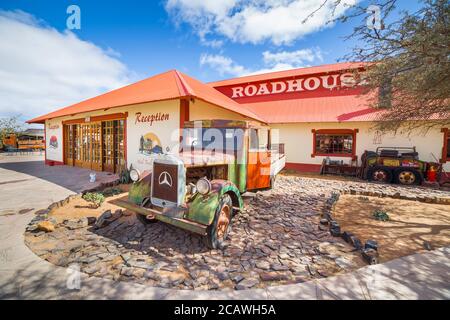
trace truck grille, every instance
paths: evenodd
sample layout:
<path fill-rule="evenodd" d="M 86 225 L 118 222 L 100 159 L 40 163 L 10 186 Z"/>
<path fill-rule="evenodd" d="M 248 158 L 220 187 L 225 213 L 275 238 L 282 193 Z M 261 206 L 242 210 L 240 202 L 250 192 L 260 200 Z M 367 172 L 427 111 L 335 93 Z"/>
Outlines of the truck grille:
<path fill-rule="evenodd" d="M 159 163 L 155 162 L 153 165 L 152 197 L 155 198 L 174 203 L 177 203 L 178 198 L 178 166 L 176 165 Z"/>

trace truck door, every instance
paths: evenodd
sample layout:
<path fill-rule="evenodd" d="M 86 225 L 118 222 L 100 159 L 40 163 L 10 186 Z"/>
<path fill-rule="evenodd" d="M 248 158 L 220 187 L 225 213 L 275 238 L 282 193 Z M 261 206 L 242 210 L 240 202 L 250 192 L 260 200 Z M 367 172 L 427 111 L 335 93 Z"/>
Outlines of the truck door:
<path fill-rule="evenodd" d="M 270 187 L 270 166 L 271 164 L 270 139 L 269 129 L 263 128 L 249 128 L 249 141 L 247 169 L 247 190 L 252 190 L 266 188 Z"/>

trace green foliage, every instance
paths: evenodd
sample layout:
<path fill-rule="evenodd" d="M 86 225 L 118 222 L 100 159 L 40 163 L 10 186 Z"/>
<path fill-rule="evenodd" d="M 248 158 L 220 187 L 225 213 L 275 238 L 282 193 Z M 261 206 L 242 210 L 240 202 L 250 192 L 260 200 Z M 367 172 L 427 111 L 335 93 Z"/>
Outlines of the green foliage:
<path fill-rule="evenodd" d="M 113 188 L 108 188 L 102 191 L 103 196 L 105 197 L 109 197 L 117 195 L 123 192 L 122 191 L 120 188 L 116 187 L 111 187 Z"/>
<path fill-rule="evenodd" d="M 394 11 L 396 0 L 382 0 L 378 4 L 382 11 L 383 29 L 368 28 L 364 19 L 362 24 L 358 26 L 350 37 L 357 41 L 357 47 L 344 59 L 352 61 L 359 61 L 371 63 L 376 62 L 361 76 L 368 91 L 375 91 L 380 88 L 379 95 L 374 97 L 370 103 L 372 107 L 383 109 L 383 121 L 377 122 L 377 128 L 383 131 L 395 131 L 401 128 L 411 131 L 418 128 L 427 129 L 434 127 L 440 128 L 449 124 L 450 103 L 449 105 L 450 81 L 446 80 L 450 72 L 449 53 L 450 3 L 445 0 L 425 0 L 419 4 L 419 9 L 413 12 L 400 12 L 398 18 L 390 19 L 386 16 Z M 367 16 L 366 9 L 362 6 L 356 8 L 355 12 Z M 441 120 L 423 122 L 419 121 L 408 121 L 412 119 L 423 120 L 440 118 Z"/>
<path fill-rule="evenodd" d="M 4 138 L 6 136 L 13 133 L 18 135 L 22 130 L 23 128 L 21 124 L 19 123 L 18 116 L 13 116 L 15 117 L 1 118 L 0 119 L 0 140 Z"/>
<path fill-rule="evenodd" d="M 101 206 L 105 199 L 104 195 L 101 193 L 92 193 L 88 192 L 82 196 L 84 200 L 88 201 L 88 202 L 92 203 L 95 208 L 99 208 Z"/>
<path fill-rule="evenodd" d="M 386 211 L 379 209 L 378 209 L 373 212 L 373 216 L 376 220 L 381 221 L 388 221 L 390 219 L 388 213 Z"/>
<path fill-rule="evenodd" d="M 130 176 L 130 172 L 133 168 L 131 164 L 130 169 L 126 168 L 126 167 L 122 169 L 119 175 L 119 180 L 121 184 L 128 184 L 132 183 L 131 177 Z"/>

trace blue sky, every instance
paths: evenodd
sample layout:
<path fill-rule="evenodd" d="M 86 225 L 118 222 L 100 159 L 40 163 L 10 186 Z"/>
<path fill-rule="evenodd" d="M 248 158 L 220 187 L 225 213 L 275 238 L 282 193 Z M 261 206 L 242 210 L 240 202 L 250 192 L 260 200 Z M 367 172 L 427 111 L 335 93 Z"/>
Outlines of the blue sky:
<path fill-rule="evenodd" d="M 342 41 L 343 37 L 349 34 L 359 19 L 343 24 L 325 25 L 331 10 L 322 10 L 304 25 L 300 24 L 303 16 L 321 4 L 323 0 L 269 0 L 215 0 L 211 1 L 191 0 L 146 1 L 140 0 L 115 1 L 97 0 L 64 1 L 2 0 L 0 7 L 0 35 L 3 40 L 0 44 L 0 94 L 6 98 L 0 105 L 0 117 L 21 114 L 23 119 L 36 116 L 134 81 L 171 69 L 178 69 L 204 82 L 254 73 L 335 62 L 349 52 L 352 43 Z M 68 32 L 66 27 L 67 7 L 73 3 L 81 8 L 81 29 Z M 400 8 L 412 10 L 417 7 L 416 1 L 399 1 Z M 338 12 L 343 13 L 346 8 L 341 8 Z"/>

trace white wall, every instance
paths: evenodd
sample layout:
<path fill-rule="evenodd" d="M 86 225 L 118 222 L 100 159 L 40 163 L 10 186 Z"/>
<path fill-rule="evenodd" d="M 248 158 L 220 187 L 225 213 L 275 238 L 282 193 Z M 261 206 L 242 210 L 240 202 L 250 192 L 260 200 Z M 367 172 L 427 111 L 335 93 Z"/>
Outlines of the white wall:
<path fill-rule="evenodd" d="M 379 141 L 375 141 L 375 131 L 373 128 L 373 123 L 365 122 L 348 122 L 344 123 L 309 123 L 287 124 L 275 124 L 270 126 L 274 129 L 278 129 L 280 142 L 285 143 L 286 161 L 291 163 L 314 164 L 321 164 L 324 157 L 321 156 L 311 157 L 313 150 L 313 136 L 312 129 L 360 129 L 356 136 L 356 154 L 359 160 L 364 150 L 371 150 L 375 151 L 377 147 L 383 146 L 386 147 L 413 147 L 415 146 L 421 160 L 430 161 L 436 161 L 432 154 L 439 160 L 441 159 L 443 143 L 443 135 L 438 128 L 430 130 L 425 134 L 421 132 L 416 131 L 409 135 L 400 133 L 396 134 L 384 134 Z M 345 163 L 351 159 L 344 157 L 342 158 L 332 157 L 332 159 L 343 159 Z M 450 162 L 444 165 L 445 170 L 450 170 Z"/>
<path fill-rule="evenodd" d="M 46 146 L 46 159 L 61 162 L 63 161 L 63 128 L 61 119 L 54 119 L 52 120 L 47 120 L 45 123 L 45 130 L 46 138 L 45 136 Z M 56 143 L 50 143 L 52 137 L 56 137 Z"/>
<path fill-rule="evenodd" d="M 159 139 L 164 152 L 168 146 L 174 152 L 178 152 L 180 115 L 179 108 L 179 99 L 141 104 L 131 106 L 114 108 L 86 113 L 76 114 L 72 116 L 67 116 L 46 121 L 46 128 L 47 160 L 63 161 L 63 128 L 62 121 L 109 114 L 128 112 L 127 125 L 127 162 L 128 166 L 132 165 L 140 170 L 144 170 L 149 168 L 151 164 L 151 159 L 155 156 L 139 152 L 139 144 L 141 136 L 151 133 L 155 134 Z M 169 119 L 164 121 L 144 122 L 136 122 L 136 112 L 141 112 L 143 116 L 148 115 L 155 115 L 159 113 L 169 115 Z M 50 139 L 52 135 L 56 136 L 58 141 L 58 148 L 49 147 Z M 58 125 L 58 129 L 49 129 L 49 125 Z"/>

